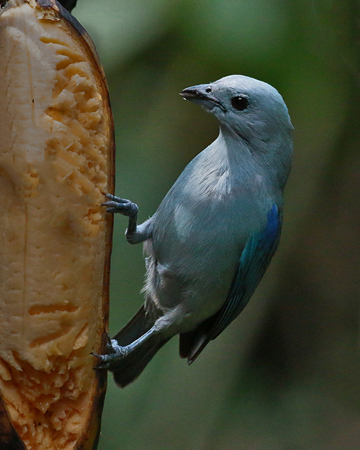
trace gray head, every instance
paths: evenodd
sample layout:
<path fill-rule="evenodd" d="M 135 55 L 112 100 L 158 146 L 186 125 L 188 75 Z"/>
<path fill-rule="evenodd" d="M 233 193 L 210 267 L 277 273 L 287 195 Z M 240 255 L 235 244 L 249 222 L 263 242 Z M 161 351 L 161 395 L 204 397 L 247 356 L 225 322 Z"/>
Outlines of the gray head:
<path fill-rule="evenodd" d="M 277 126 L 290 131 L 292 127 L 287 108 L 281 96 L 275 88 L 268 84 L 252 78 L 240 75 L 231 75 L 209 84 L 204 84 L 190 87 L 183 90 L 180 94 L 186 99 L 199 104 L 218 118 L 221 123 L 245 139 L 251 141 L 254 134 L 258 136 L 261 135 L 264 140 L 269 140 L 269 134 L 276 132 Z"/>
<path fill-rule="evenodd" d="M 281 178 L 286 179 L 290 168 L 292 149 L 292 126 L 287 107 L 278 91 L 267 83 L 248 77 L 240 75 L 230 75 L 212 83 L 194 86 L 184 89 L 180 94 L 183 98 L 199 104 L 205 109 L 215 115 L 221 123 L 221 128 L 228 131 L 232 134 L 238 136 L 254 155 L 254 157 L 261 156 L 263 164 L 271 164 L 283 167 Z"/>

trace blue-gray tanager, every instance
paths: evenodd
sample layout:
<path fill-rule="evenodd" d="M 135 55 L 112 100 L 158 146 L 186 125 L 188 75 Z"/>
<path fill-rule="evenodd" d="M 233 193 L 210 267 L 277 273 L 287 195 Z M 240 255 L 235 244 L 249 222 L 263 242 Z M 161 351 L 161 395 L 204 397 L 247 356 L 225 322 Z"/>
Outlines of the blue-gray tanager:
<path fill-rule="evenodd" d="M 283 191 L 290 171 L 292 155 L 292 126 L 286 105 L 277 90 L 268 84 L 245 76 L 232 75 L 212 83 L 190 87 L 179 93 L 183 98 L 199 104 L 217 117 L 220 122 L 220 132 L 218 138 L 190 162 L 167 194 L 154 215 L 142 224 L 137 226 L 137 204 L 108 194 L 107 212 L 122 214 L 129 217 L 129 225 L 126 234 L 128 241 L 133 244 L 144 242 L 147 273 L 144 290 L 145 298 L 144 304 L 133 318 L 112 340 L 106 355 L 96 355 L 100 361 L 99 367 L 112 371 L 117 384 L 122 388 L 137 378 L 154 355 L 171 337 L 180 333 L 180 355 L 192 363 L 208 343 L 215 338 L 234 320 L 247 304 L 270 262 L 279 242 L 283 207 Z"/>

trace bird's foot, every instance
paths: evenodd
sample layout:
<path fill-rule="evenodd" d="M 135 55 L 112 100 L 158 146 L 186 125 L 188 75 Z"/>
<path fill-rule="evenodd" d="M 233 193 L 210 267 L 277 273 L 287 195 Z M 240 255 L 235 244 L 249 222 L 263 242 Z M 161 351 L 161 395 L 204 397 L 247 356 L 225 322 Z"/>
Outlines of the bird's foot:
<path fill-rule="evenodd" d="M 128 346 L 123 346 L 125 347 L 119 346 L 117 340 L 113 339 L 107 343 L 106 348 L 106 354 L 103 355 L 92 352 L 91 354 L 96 357 L 99 363 L 96 367 L 96 369 L 101 369 L 110 370 L 120 360 L 124 359 L 128 355 L 129 351 Z"/>
<path fill-rule="evenodd" d="M 129 200 L 120 198 L 115 196 L 111 194 L 106 194 L 106 197 L 110 200 L 103 203 L 102 202 L 102 206 L 106 206 L 108 213 L 119 213 L 125 216 L 130 217 L 135 217 L 138 212 L 138 206 L 134 203 Z"/>

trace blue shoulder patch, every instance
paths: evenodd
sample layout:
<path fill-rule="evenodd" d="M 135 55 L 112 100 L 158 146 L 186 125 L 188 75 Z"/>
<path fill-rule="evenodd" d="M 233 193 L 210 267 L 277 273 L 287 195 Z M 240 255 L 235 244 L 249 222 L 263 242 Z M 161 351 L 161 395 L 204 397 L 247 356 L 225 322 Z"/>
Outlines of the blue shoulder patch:
<path fill-rule="evenodd" d="M 278 237 L 279 231 L 281 227 L 281 219 L 279 215 L 278 209 L 275 203 L 270 210 L 267 215 L 267 222 L 265 230 L 260 234 L 264 247 L 271 248 Z"/>
<path fill-rule="evenodd" d="M 239 268 L 225 303 L 217 315 L 217 319 L 208 337 L 208 341 L 215 338 L 219 334 L 237 317 L 247 304 L 264 274 L 278 245 L 281 231 L 281 215 L 276 204 L 268 211 L 266 226 L 259 232 L 251 236 L 247 242 L 241 254 Z"/>

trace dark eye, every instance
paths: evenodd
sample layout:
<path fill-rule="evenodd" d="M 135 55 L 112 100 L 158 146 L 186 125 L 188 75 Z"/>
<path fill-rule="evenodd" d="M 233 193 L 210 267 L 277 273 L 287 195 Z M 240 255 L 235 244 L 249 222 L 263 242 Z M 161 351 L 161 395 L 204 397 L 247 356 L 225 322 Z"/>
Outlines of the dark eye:
<path fill-rule="evenodd" d="M 234 109 L 241 111 L 245 110 L 249 105 L 249 101 L 247 97 L 243 96 L 239 95 L 241 96 L 235 96 L 231 99 L 231 103 Z"/>

